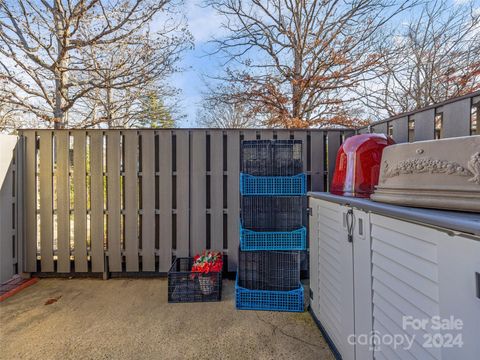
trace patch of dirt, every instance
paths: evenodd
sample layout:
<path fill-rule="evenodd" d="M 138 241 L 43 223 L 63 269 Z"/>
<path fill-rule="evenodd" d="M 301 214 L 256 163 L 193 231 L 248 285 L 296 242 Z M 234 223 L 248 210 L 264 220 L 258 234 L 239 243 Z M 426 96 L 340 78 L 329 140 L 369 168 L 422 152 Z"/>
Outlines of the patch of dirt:
<path fill-rule="evenodd" d="M 51 298 L 46 301 L 44 305 L 50 305 L 58 301 L 62 296 L 59 296 L 55 298 Z"/>

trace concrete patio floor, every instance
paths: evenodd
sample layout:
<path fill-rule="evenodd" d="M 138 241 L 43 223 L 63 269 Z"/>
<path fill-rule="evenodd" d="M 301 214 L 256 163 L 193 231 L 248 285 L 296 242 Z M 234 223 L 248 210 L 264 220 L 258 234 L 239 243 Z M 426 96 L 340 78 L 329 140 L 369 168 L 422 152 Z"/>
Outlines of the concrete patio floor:
<path fill-rule="evenodd" d="M 324 339 L 308 313 L 294 313 L 239 311 L 234 309 L 234 281 L 224 280 L 223 301 L 219 303 L 167 304 L 167 279 L 111 279 L 107 281 L 96 279 L 41 279 L 38 283 L 9 298 L 0 304 L 0 359 L 216 359 L 334 359 Z"/>

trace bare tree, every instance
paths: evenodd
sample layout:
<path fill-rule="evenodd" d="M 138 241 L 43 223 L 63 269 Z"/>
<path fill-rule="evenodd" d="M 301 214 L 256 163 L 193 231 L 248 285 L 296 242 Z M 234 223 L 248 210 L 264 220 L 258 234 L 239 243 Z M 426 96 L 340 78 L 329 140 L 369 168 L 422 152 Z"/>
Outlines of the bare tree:
<path fill-rule="evenodd" d="M 0 78 L 14 85 L 3 97 L 12 105 L 32 113 L 47 123 L 62 127 L 69 123 L 69 112 L 81 101 L 98 94 L 100 90 L 126 90 L 142 82 L 148 84 L 154 79 L 169 73 L 183 46 L 186 32 L 184 28 L 177 29 L 168 22 L 155 33 L 150 33 L 149 26 L 155 16 L 163 16 L 168 20 L 172 10 L 181 0 L 48 0 L 34 1 L 14 0 L 0 3 Z M 73 119 L 69 125 L 84 124 L 85 119 Z M 93 109 L 99 110 L 98 103 Z"/>
<path fill-rule="evenodd" d="M 186 31 L 177 32 L 182 25 L 179 21 L 173 19 L 163 23 L 162 32 L 153 38 L 148 30 L 139 34 L 134 34 L 114 44 L 99 45 L 95 44 L 83 53 L 83 62 L 92 69 L 91 74 L 96 80 L 104 85 L 88 97 L 90 105 L 87 109 L 91 111 L 91 116 L 95 118 L 95 122 L 87 123 L 87 126 L 94 126 L 100 123 L 105 123 L 109 127 L 118 127 L 133 126 L 140 123 L 145 125 L 144 112 L 145 99 L 152 99 L 152 94 L 155 94 L 155 98 L 169 98 L 174 99 L 178 94 L 177 90 L 161 81 L 180 69 L 176 65 L 185 49 L 191 48 L 191 35 Z"/>
<path fill-rule="evenodd" d="M 377 118 L 389 116 L 419 108 L 480 89 L 480 11 L 474 7 L 473 2 L 451 4 L 448 0 L 439 0 L 426 3 L 416 16 L 394 33 L 389 43 L 389 57 L 386 57 L 380 69 L 381 75 L 374 83 L 367 83 L 364 90 L 364 102 Z"/>
<path fill-rule="evenodd" d="M 216 128 L 250 128 L 255 127 L 259 124 L 248 113 L 241 103 L 231 103 L 220 101 L 214 98 L 205 98 L 202 102 L 201 106 L 198 110 L 197 115 L 197 122 L 201 127 Z"/>
<path fill-rule="evenodd" d="M 371 51 L 382 40 L 378 32 L 390 19 L 409 7 L 414 5 L 416 1 L 362 0 L 349 1 L 335 0 L 330 1 L 314 0 L 207 0 L 208 4 L 225 17 L 224 27 L 228 36 L 215 39 L 216 51 L 228 56 L 228 67 L 224 75 L 218 76 L 217 80 L 226 81 L 230 86 L 240 89 L 233 98 L 228 94 L 218 93 L 214 94 L 219 100 L 248 104 L 251 110 L 268 126 L 302 127 L 321 126 L 328 124 L 350 125 L 358 120 L 352 114 L 352 90 L 360 85 L 382 61 L 384 54 Z"/>
<path fill-rule="evenodd" d="M 201 127 L 218 128 L 248 128 L 261 126 L 261 124 L 247 103 L 236 101 L 235 96 L 238 92 L 238 89 L 230 87 L 224 84 L 218 84 L 215 88 L 210 82 L 206 83 L 207 90 L 203 93 L 201 102 L 197 112 L 197 122 Z M 222 94 L 218 97 L 216 94 Z"/>

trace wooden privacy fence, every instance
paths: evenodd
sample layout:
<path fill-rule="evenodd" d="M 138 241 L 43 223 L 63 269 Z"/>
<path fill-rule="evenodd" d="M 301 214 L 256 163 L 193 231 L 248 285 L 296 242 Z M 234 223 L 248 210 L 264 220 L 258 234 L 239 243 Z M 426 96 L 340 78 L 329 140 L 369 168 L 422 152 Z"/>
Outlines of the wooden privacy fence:
<path fill-rule="evenodd" d="M 91 272 L 167 272 L 174 256 L 186 256 L 195 254 L 205 248 L 222 249 L 228 257 L 228 271 L 236 271 L 240 209 L 239 194 L 239 177 L 240 143 L 242 139 L 303 139 L 304 170 L 307 174 L 309 191 L 325 191 L 333 174 L 337 149 L 345 138 L 354 134 L 355 130 L 255 130 L 183 129 L 161 130 L 149 129 L 127 130 L 21 130 L 14 170 L 17 186 L 11 196 L 13 224 L 19 251 L 23 252 L 23 271 L 52 273 Z M 391 134 L 397 142 L 403 142 L 479 134 L 480 106 L 480 92 L 474 93 L 376 123 L 371 127 L 374 132 Z M 369 130 L 365 127 L 357 131 L 362 134 Z"/>
<path fill-rule="evenodd" d="M 304 170 L 308 175 L 308 190 L 325 191 L 333 171 L 337 150 L 344 138 L 353 134 L 353 130 L 231 130 L 185 129 L 165 130 L 144 129 L 138 130 L 24 130 L 20 133 L 23 144 L 23 206 L 24 271 L 49 273 L 92 272 L 167 272 L 174 256 L 190 256 L 206 248 L 223 250 L 228 257 L 228 271 L 235 271 L 239 241 L 239 220 L 240 212 L 239 189 L 240 144 L 242 139 L 298 139 L 303 140 Z"/>
<path fill-rule="evenodd" d="M 376 123 L 371 126 L 371 130 L 376 133 L 384 133 L 392 136 L 397 143 L 410 142 L 455 137 L 474 135 L 480 135 L 480 90 L 479 91 L 455 98 L 417 110 L 401 114 Z M 358 130 L 359 133 L 365 133 L 369 132 L 369 127 L 367 126 Z"/>

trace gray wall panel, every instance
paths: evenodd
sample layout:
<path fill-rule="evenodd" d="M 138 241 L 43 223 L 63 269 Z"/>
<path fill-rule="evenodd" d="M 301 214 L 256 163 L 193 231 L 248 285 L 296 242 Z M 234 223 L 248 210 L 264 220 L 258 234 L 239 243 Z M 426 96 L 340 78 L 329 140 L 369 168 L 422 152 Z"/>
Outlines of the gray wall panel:
<path fill-rule="evenodd" d="M 401 117 L 403 118 L 396 119 L 391 122 L 392 123 L 393 131 L 393 139 L 394 139 L 396 143 L 403 143 L 408 142 L 408 117 Z"/>
<path fill-rule="evenodd" d="M 443 128 L 442 137 L 447 138 L 453 137 L 468 136 L 470 135 L 471 107 L 471 99 L 466 99 L 459 101 L 448 104 L 443 107 Z"/>
<path fill-rule="evenodd" d="M 414 119 L 415 121 L 414 141 L 430 140 L 434 139 L 434 123 L 435 109 L 431 109 L 426 111 L 420 112 L 410 117 L 410 119 Z"/>

